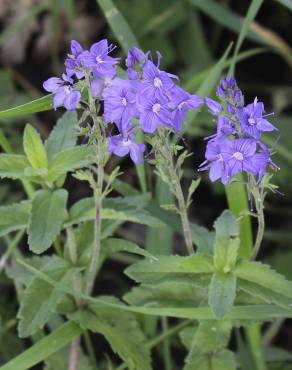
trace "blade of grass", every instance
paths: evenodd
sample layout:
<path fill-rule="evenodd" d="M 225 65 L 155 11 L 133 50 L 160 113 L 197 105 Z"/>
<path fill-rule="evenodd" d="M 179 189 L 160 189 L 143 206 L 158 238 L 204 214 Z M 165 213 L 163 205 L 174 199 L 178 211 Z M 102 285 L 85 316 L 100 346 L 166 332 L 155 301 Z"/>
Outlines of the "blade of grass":
<path fill-rule="evenodd" d="M 101 9 L 115 36 L 119 42 L 122 47 L 125 54 L 127 54 L 129 48 L 134 46 L 138 46 L 138 42 L 130 27 L 128 23 L 124 17 L 115 5 L 112 0 L 96 0 Z"/>
<path fill-rule="evenodd" d="M 24 370 L 29 369 L 47 358 L 71 342 L 71 340 L 82 333 L 81 328 L 74 322 L 67 322 L 53 332 L 49 335 L 42 339 L 34 345 L 4 365 L 0 367 L 0 370 Z"/>
<path fill-rule="evenodd" d="M 236 59 L 243 42 L 249 31 L 251 23 L 255 18 L 260 8 L 263 3 L 263 0 L 253 0 L 250 5 L 247 12 L 246 17 L 245 17 L 240 31 L 239 36 L 236 43 L 234 52 L 232 60 L 230 67 L 230 74 L 234 74 Z"/>

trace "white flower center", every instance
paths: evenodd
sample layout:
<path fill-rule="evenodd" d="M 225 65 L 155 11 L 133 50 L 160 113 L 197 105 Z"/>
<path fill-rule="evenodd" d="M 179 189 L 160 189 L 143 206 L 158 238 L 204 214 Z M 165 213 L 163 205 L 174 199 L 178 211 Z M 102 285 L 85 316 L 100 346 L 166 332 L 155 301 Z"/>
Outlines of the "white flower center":
<path fill-rule="evenodd" d="M 64 88 L 64 92 L 67 94 L 70 94 L 71 92 L 71 88 L 69 86 L 65 86 Z"/>
<path fill-rule="evenodd" d="M 252 125 L 256 124 L 256 122 L 254 118 L 249 118 L 248 121 L 249 124 Z"/>
<path fill-rule="evenodd" d="M 124 98 L 122 98 L 122 104 L 123 106 L 127 106 L 127 100 L 124 96 Z"/>
<path fill-rule="evenodd" d="M 234 158 L 240 161 L 243 161 L 244 158 L 242 153 L 240 152 L 235 152 L 233 155 Z"/>
<path fill-rule="evenodd" d="M 129 147 L 131 144 L 131 140 L 127 139 L 124 139 L 123 142 L 123 146 Z"/>
<path fill-rule="evenodd" d="M 100 56 L 97 56 L 96 59 L 97 63 L 102 63 L 103 61 Z"/>
<path fill-rule="evenodd" d="M 162 82 L 160 78 L 156 77 L 155 77 L 153 82 L 155 87 L 160 88 L 162 86 Z"/>
<path fill-rule="evenodd" d="M 152 111 L 155 113 L 159 112 L 161 108 L 161 105 L 158 103 L 154 104 L 152 107 Z"/>

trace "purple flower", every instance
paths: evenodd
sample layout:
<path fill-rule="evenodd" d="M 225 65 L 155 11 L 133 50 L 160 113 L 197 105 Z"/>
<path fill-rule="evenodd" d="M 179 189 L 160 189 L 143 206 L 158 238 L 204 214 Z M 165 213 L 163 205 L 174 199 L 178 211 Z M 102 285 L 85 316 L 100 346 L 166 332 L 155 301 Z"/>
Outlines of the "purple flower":
<path fill-rule="evenodd" d="M 263 117 L 264 110 L 264 106 L 262 102 L 258 102 L 257 98 L 255 98 L 254 102 L 241 109 L 238 110 L 239 121 L 242 129 L 245 134 L 249 136 L 257 139 L 261 137 L 261 132 L 268 131 L 273 131 L 278 129 L 274 126 Z"/>
<path fill-rule="evenodd" d="M 108 41 L 105 39 L 93 44 L 90 49 L 90 51 L 85 51 L 79 55 L 79 59 L 83 64 L 87 68 L 92 69 L 94 77 L 110 76 L 112 77 L 116 74 L 116 70 L 115 66 L 119 61 L 119 59 L 111 57 L 108 54 L 114 49 L 114 45 L 108 45 Z"/>
<path fill-rule="evenodd" d="M 177 78 L 176 76 L 168 73 L 164 71 L 159 70 L 159 68 L 154 65 L 152 61 L 148 60 L 145 64 L 143 68 L 143 86 L 145 90 L 147 90 L 148 95 L 152 95 L 157 97 L 161 97 L 165 95 L 174 85 L 172 78 Z"/>
<path fill-rule="evenodd" d="M 253 158 L 256 152 L 257 146 L 257 142 L 252 139 L 236 139 L 232 141 L 230 140 L 226 141 L 225 145 L 221 147 L 221 152 L 225 162 L 226 162 L 227 166 L 228 173 L 228 177 L 231 177 L 238 173 L 245 171 L 249 172 L 256 175 L 257 170 L 253 162 Z"/>
<path fill-rule="evenodd" d="M 71 42 L 71 54 L 68 54 L 68 58 L 66 58 L 65 63 L 66 69 L 68 74 L 72 75 L 75 74 L 78 79 L 84 78 L 84 74 L 82 69 L 82 65 L 81 61 L 79 57 L 83 52 L 84 51 L 82 47 L 77 41 L 73 40 Z"/>
<path fill-rule="evenodd" d="M 204 101 L 208 108 L 209 112 L 213 115 L 218 115 L 223 109 L 220 103 L 219 103 L 212 99 L 208 97 L 205 97 Z"/>
<path fill-rule="evenodd" d="M 129 80 L 123 80 L 119 78 L 115 78 L 109 87 L 105 89 L 103 93 L 104 105 L 104 116 L 106 121 L 109 122 L 116 123 L 120 131 L 124 130 L 132 118 L 137 116 L 136 92 L 133 86 Z"/>
<path fill-rule="evenodd" d="M 216 139 L 208 142 L 205 155 L 206 159 L 199 167 L 199 171 L 210 170 L 209 175 L 211 181 L 213 182 L 221 178 L 221 182 L 225 185 L 228 183 L 229 179 L 228 170 L 225 159 L 222 154 L 222 148 L 226 145 L 228 145 L 228 141 L 225 139 Z"/>
<path fill-rule="evenodd" d="M 140 113 L 139 119 L 142 130 L 147 133 L 153 133 L 160 125 L 164 125 L 168 127 L 172 127 L 171 124 L 171 113 L 168 107 L 168 102 L 166 98 L 159 98 L 154 96 L 150 96 L 142 91 L 142 95 L 141 92 L 138 97 L 138 109 Z"/>
<path fill-rule="evenodd" d="M 229 118 L 225 116 L 221 115 L 217 117 L 217 136 L 220 137 L 224 136 L 228 136 L 234 133 L 235 131 L 235 127 L 233 121 Z"/>
<path fill-rule="evenodd" d="M 108 137 L 108 151 L 120 157 L 130 154 L 132 161 L 136 164 L 143 162 L 143 154 L 145 150 L 145 144 L 140 143 L 133 141 L 135 134 L 132 132 L 124 133 L 117 135 Z"/>
<path fill-rule="evenodd" d="M 142 68 L 145 63 L 147 59 L 147 55 L 140 49 L 136 47 L 134 47 L 129 49 L 128 54 L 126 59 L 127 73 L 129 78 L 132 79 L 137 79 L 141 77 L 141 74 Z"/>
<path fill-rule="evenodd" d="M 81 98 L 80 92 L 73 89 L 73 79 L 69 76 L 63 72 L 62 78 L 52 77 L 47 80 L 43 83 L 43 88 L 47 91 L 53 93 L 54 97 L 53 98 L 54 110 L 63 105 L 69 112 L 75 110 Z"/>
<path fill-rule="evenodd" d="M 172 111 L 172 126 L 176 131 L 180 131 L 181 127 L 186 115 L 187 111 L 193 109 L 197 109 L 204 101 L 198 96 L 189 94 L 188 92 L 177 86 L 176 86 L 170 90 L 170 101 L 169 106 Z"/>

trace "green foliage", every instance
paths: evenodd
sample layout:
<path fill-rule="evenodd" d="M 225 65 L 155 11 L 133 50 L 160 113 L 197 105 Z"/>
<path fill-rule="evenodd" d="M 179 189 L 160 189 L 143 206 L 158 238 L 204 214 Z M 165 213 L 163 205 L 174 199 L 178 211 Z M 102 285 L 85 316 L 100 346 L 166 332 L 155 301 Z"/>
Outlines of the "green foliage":
<path fill-rule="evenodd" d="M 151 363 L 150 352 L 145 345 L 145 338 L 136 321 L 132 314 L 121 310 L 106 308 L 100 305 L 90 305 L 90 311 L 80 311 L 71 317 L 79 323 L 84 328 L 102 334 L 109 342 L 112 348 L 125 362 L 129 368 L 139 370 L 151 370 Z M 111 297 L 105 297 L 107 300 L 115 302 L 117 301 Z"/>
<path fill-rule="evenodd" d="M 6 364 L 0 368 L 0 370 L 26 370 L 41 362 L 47 358 L 51 355 L 70 343 L 73 338 L 81 334 L 82 332 L 81 328 L 77 324 L 73 322 L 67 322 L 61 326 L 53 332 L 37 342 L 37 343 L 16 357 L 11 360 Z"/>
<path fill-rule="evenodd" d="M 12 154 L 1 154 L 0 157 L 0 177 L 3 178 L 19 179 L 25 176 L 24 172 L 27 167 L 29 166 L 29 162 L 27 161 L 26 157 L 22 155 Z"/>
<path fill-rule="evenodd" d="M 76 112 L 66 112 L 57 122 L 50 134 L 45 144 L 49 160 L 53 159 L 53 156 L 66 149 L 74 147 L 76 143 L 77 139 L 77 130 L 78 118 Z"/>
<path fill-rule="evenodd" d="M 21 303 L 18 315 L 19 320 L 18 331 L 20 337 L 25 337 L 33 335 L 40 329 L 42 329 L 51 316 L 64 293 L 54 289 L 51 285 L 35 276 L 34 278 L 27 287 L 21 299 Z M 63 260 L 55 256 L 50 259 L 41 270 L 54 279 L 60 281 L 64 281 L 65 276 L 68 271 L 69 265 Z"/>
<path fill-rule="evenodd" d="M 28 232 L 28 242 L 31 251 L 38 254 L 42 253 L 48 249 L 52 244 L 61 230 L 64 221 L 66 216 L 66 206 L 68 194 L 65 189 L 59 189 L 54 191 L 46 190 L 41 190 L 35 193 L 32 203 L 31 212 L 29 217 Z"/>
<path fill-rule="evenodd" d="M 66 149 L 54 155 L 52 159 L 49 164 L 48 177 L 48 181 L 53 182 L 68 172 L 71 172 L 77 169 L 88 165 L 94 161 L 94 148 L 91 146 L 82 145 L 84 146 L 78 146 Z"/>
<path fill-rule="evenodd" d="M 13 231 L 18 230 L 27 226 L 29 216 L 30 208 L 30 201 L 24 201 L 10 205 L 0 207 L 0 236 L 3 236 Z"/>
<path fill-rule="evenodd" d="M 208 301 L 210 306 L 216 317 L 221 317 L 225 315 L 230 312 L 234 303 L 236 295 L 236 276 L 232 273 L 228 273 L 216 272 L 212 277 L 211 282 L 209 288 L 208 297 Z"/>
<path fill-rule="evenodd" d="M 36 169 L 42 169 L 48 167 L 48 162 L 46 150 L 43 144 L 39 134 L 30 124 L 27 124 L 24 131 L 23 143 L 24 151 L 31 166 Z"/>

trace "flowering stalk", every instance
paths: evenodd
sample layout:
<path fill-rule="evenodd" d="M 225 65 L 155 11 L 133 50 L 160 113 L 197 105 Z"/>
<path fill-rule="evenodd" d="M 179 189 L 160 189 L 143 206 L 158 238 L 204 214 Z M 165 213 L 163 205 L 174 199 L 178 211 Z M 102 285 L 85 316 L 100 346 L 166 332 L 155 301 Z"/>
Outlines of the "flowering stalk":
<path fill-rule="evenodd" d="M 171 191 L 177 199 L 178 207 L 177 211 L 180 215 L 182 224 L 185 243 L 188 251 L 190 255 L 194 253 L 192 240 L 190 226 L 187 213 L 188 205 L 182 190 L 181 185 L 181 179 L 182 175 L 181 173 L 180 165 L 174 163 L 173 158 L 176 153 L 176 148 L 175 144 L 170 143 L 169 137 L 168 133 L 165 128 L 159 126 L 157 139 L 154 143 L 154 149 L 156 157 L 156 165 L 159 173 L 161 177 L 169 186 Z M 183 153 L 181 158 L 185 158 L 188 154 Z"/>

